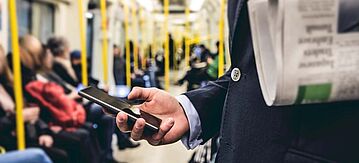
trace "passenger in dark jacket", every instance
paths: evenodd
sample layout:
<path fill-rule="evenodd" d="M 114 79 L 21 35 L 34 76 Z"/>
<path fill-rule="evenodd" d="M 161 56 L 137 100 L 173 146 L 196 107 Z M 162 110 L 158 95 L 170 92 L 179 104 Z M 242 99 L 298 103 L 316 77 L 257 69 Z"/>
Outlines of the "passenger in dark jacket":
<path fill-rule="evenodd" d="M 114 62 L 113 71 L 116 85 L 125 85 L 126 83 L 126 62 L 124 57 L 122 53 L 121 52 L 120 48 L 116 45 L 113 46 Z"/>
<path fill-rule="evenodd" d="M 237 162 L 250 163 L 262 162 L 271 163 L 304 163 L 359 162 L 359 132 L 358 128 L 359 120 L 359 100 L 316 104 L 281 106 L 267 106 L 263 98 L 255 62 L 249 19 L 247 0 L 228 0 L 229 47 L 231 60 L 231 68 L 224 76 L 202 88 L 188 92 L 176 99 L 164 92 L 154 89 L 144 89 L 136 88 L 129 94 L 129 99 L 141 98 L 147 101 L 139 107 L 162 118 L 161 132 L 146 140 L 155 145 L 172 143 L 182 138 L 186 145 L 193 148 L 200 142 L 204 143 L 215 135 L 220 134 L 220 147 L 215 161 L 223 163 Z M 349 27 L 359 19 L 358 8 L 347 4 L 339 6 L 347 7 L 338 11 L 348 13 L 349 21 L 344 21 L 342 25 Z M 144 121 L 137 121 L 132 131 L 132 137 L 137 140 L 141 139 Z M 119 113 L 117 117 L 118 126 L 124 131 L 128 130 L 126 123 L 126 114 Z M 189 124 L 196 126 L 194 130 L 190 130 Z M 351 2 L 343 0 L 339 3 Z M 186 114 L 184 110 L 191 111 Z M 193 134 L 194 138 L 189 139 Z M 192 121 L 199 122 L 193 124 Z"/>
<path fill-rule="evenodd" d="M 70 84 L 74 87 L 77 87 L 79 83 L 79 79 L 77 77 L 75 72 L 72 67 L 70 59 L 70 48 L 68 42 L 65 38 L 61 37 L 52 37 L 48 40 L 47 45 L 48 49 L 49 48 L 51 52 L 54 56 L 54 63 L 53 68 L 54 72 L 58 74 L 63 80 Z"/>

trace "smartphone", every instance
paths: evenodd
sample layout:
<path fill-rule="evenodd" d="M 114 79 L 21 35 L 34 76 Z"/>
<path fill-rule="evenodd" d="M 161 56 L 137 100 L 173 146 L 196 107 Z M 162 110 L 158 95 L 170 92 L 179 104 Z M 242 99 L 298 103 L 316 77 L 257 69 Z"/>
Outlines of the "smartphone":
<path fill-rule="evenodd" d="M 139 104 L 138 100 L 135 101 L 123 100 L 120 99 L 109 95 L 105 92 L 101 90 L 94 87 L 88 87 L 84 89 L 79 91 L 79 95 L 84 98 L 85 98 L 101 106 L 106 110 L 106 112 L 111 114 L 115 116 L 120 112 L 124 112 L 128 116 L 128 120 L 127 123 L 131 129 L 138 118 L 143 118 L 146 122 L 143 135 L 152 135 L 158 132 L 162 120 L 154 116 L 139 109 L 139 113 L 135 113 L 132 108 L 132 104 Z M 141 101 L 139 102 L 143 102 L 145 101 Z"/>

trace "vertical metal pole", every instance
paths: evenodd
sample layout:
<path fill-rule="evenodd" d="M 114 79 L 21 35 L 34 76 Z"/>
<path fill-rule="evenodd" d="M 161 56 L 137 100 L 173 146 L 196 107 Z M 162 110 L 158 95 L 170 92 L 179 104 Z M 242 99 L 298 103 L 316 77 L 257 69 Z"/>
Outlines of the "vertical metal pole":
<path fill-rule="evenodd" d="M 23 96 L 22 87 L 21 70 L 20 53 L 19 49 L 18 34 L 17 18 L 16 11 L 16 1 L 14 0 L 9 0 L 10 25 L 11 33 L 11 38 L 13 57 L 12 61 L 13 63 L 14 83 L 14 87 L 16 107 L 16 130 L 18 149 L 20 150 L 24 150 L 26 145 L 25 144 L 25 134 L 24 130 L 23 111 Z"/>
<path fill-rule="evenodd" d="M 186 17 L 185 32 L 186 30 L 185 34 L 186 32 L 185 39 L 185 66 L 187 67 L 191 66 L 189 65 L 190 55 L 190 36 L 189 38 L 190 32 L 190 22 L 189 18 L 190 14 L 189 6 L 189 2 L 188 1 L 190 0 L 187 0 L 185 12 Z"/>
<path fill-rule="evenodd" d="M 219 19 L 219 46 L 218 65 L 218 77 L 222 76 L 224 73 L 224 29 L 225 9 L 226 0 L 221 0 L 220 21 Z"/>
<path fill-rule="evenodd" d="M 128 19 L 129 15 L 129 11 L 128 4 L 127 4 L 124 2 L 123 1 L 125 16 L 125 40 L 126 52 L 125 50 L 126 56 L 126 85 L 129 87 L 131 87 L 131 72 L 130 53 L 130 46 L 128 29 L 129 27 L 129 21 Z"/>
<path fill-rule="evenodd" d="M 107 28 L 107 19 L 106 4 L 106 0 L 100 0 L 101 18 L 101 25 L 103 38 L 102 43 L 102 55 L 103 73 L 104 83 L 107 84 L 108 84 L 108 48 Z"/>
<path fill-rule="evenodd" d="M 169 61 L 169 47 L 168 24 L 169 6 L 169 0 L 164 0 L 164 21 L 165 45 L 165 90 L 168 91 L 169 91 L 170 82 L 169 75 L 169 66 L 170 68 Z"/>
<path fill-rule="evenodd" d="M 87 55 L 86 38 L 86 29 L 84 17 L 83 6 L 83 0 L 78 0 L 78 7 L 80 26 L 80 32 L 81 50 L 81 56 L 82 74 L 82 84 L 85 86 L 89 85 L 88 84 L 88 79 L 87 62 Z"/>

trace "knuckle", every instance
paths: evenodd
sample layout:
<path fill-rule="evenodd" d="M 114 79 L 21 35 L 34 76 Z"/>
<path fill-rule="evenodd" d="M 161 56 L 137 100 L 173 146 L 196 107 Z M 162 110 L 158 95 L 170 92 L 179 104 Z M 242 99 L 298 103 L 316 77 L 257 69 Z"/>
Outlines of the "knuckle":
<path fill-rule="evenodd" d="M 120 123 L 117 123 L 117 127 L 118 127 L 120 131 L 125 132 L 127 131 L 127 126 Z"/>
<path fill-rule="evenodd" d="M 163 127 L 162 126 L 159 130 L 159 132 L 162 136 L 166 131 L 167 130 Z"/>
<path fill-rule="evenodd" d="M 141 88 L 137 86 L 136 85 L 133 89 L 134 92 L 139 91 L 140 91 Z"/>
<path fill-rule="evenodd" d="M 140 138 L 139 132 L 138 134 L 136 131 L 132 131 L 131 134 L 131 138 L 136 141 L 138 141 Z"/>

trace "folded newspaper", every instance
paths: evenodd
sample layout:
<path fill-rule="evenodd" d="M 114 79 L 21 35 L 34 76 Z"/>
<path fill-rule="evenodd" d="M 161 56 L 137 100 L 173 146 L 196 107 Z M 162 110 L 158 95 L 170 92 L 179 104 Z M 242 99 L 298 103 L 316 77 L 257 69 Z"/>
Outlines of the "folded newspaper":
<path fill-rule="evenodd" d="M 249 0 L 248 5 L 252 36 L 256 63 L 261 88 L 265 101 L 267 105 L 286 105 L 312 103 L 318 103 L 359 99 L 359 0 Z"/>

